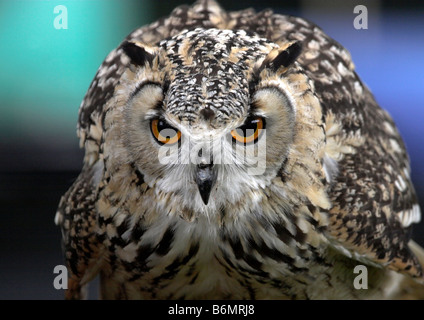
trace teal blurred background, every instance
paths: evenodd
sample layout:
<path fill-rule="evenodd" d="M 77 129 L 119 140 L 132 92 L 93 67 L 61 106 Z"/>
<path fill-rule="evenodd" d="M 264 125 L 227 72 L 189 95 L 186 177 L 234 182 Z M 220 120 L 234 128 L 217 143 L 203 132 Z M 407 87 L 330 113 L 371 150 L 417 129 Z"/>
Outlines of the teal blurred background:
<path fill-rule="evenodd" d="M 0 211 L 2 219 L 0 223 L 0 299 L 62 299 L 63 293 L 53 288 L 53 266 L 63 263 L 60 245 L 60 233 L 53 223 L 54 214 L 61 195 L 69 188 L 81 168 L 83 152 L 79 149 L 76 128 L 79 106 L 99 66 L 108 53 L 120 43 L 125 36 L 135 29 L 170 13 L 175 6 L 193 2 L 188 0 L 156 1 L 128 0 L 0 0 Z M 424 107 L 422 101 L 424 87 L 424 3 L 419 1 L 294 1 L 259 1 L 221 1 L 221 5 L 228 10 L 238 10 L 253 6 L 258 11 L 270 7 L 279 13 L 298 15 L 315 22 L 350 51 L 361 78 L 371 89 L 380 105 L 391 113 L 405 141 L 411 157 L 413 179 L 423 208 L 424 202 L 424 149 L 422 143 L 424 136 Z M 353 29 L 353 7 L 358 4 L 367 5 L 369 18 L 367 31 Z M 67 29 L 56 29 L 54 8 L 59 5 L 67 6 Z M 424 246 L 424 230 L 422 222 L 414 232 L 414 238 Z"/>
<path fill-rule="evenodd" d="M 8 170 L 63 170 L 78 169 L 80 164 L 73 150 L 77 144 L 75 132 L 79 105 L 98 67 L 108 52 L 118 45 L 123 38 L 132 30 L 152 20 L 152 6 L 150 1 L 125 1 L 113 0 L 91 1 L 22 1 L 0 0 L 0 41 L 1 45 L 0 58 L 2 65 L 0 76 L 0 94 L 2 98 L 0 125 L 0 145 L 8 157 L 2 157 L 0 168 Z M 59 5 L 63 5 L 67 8 L 68 22 L 67 29 L 55 29 L 54 20 L 60 15 L 54 13 L 54 8 Z"/>

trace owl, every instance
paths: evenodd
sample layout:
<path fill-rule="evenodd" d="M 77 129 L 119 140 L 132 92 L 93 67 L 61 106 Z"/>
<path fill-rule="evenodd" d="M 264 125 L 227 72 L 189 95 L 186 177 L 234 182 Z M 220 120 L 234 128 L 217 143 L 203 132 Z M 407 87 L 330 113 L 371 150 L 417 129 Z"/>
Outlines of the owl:
<path fill-rule="evenodd" d="M 298 17 L 277 14 L 270 10 L 227 12 L 212 0 L 199 0 L 191 6 L 178 6 L 169 16 L 132 32 L 102 63 L 80 107 L 77 133 L 85 153 L 82 172 L 60 201 L 55 221 L 61 228 L 68 278 L 67 300 L 85 298 L 87 284 L 98 275 L 100 280 L 100 297 L 104 299 L 361 299 L 424 298 L 423 272 L 424 250 L 411 240 L 411 227 L 420 220 L 420 212 L 411 178 L 407 152 L 393 120 L 379 105 L 357 74 L 348 51 L 312 23 Z"/>

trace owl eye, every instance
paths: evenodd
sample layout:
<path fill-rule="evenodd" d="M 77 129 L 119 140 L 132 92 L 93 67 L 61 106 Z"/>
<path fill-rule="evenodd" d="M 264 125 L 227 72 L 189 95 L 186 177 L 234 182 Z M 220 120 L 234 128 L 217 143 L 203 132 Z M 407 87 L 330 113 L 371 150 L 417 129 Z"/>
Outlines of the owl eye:
<path fill-rule="evenodd" d="M 151 131 L 153 136 L 158 143 L 162 145 L 166 144 L 169 145 L 174 144 L 180 141 L 181 137 L 181 132 L 178 130 L 169 125 L 165 120 L 159 119 L 153 119 L 151 122 Z"/>
<path fill-rule="evenodd" d="M 246 120 L 244 125 L 236 129 L 231 131 L 231 135 L 234 141 L 246 145 L 250 143 L 256 143 L 261 135 L 263 129 L 265 129 L 265 120 L 260 117 L 251 117 Z"/>

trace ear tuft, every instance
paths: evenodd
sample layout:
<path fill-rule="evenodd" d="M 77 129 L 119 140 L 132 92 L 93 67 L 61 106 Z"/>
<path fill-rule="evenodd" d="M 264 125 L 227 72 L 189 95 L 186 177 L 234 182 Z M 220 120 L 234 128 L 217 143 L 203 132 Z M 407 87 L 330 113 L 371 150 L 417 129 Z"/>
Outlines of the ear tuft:
<path fill-rule="evenodd" d="M 146 51 L 144 47 L 140 44 L 134 43 L 136 42 L 125 41 L 121 46 L 126 54 L 131 60 L 131 62 L 135 64 L 140 66 L 144 66 L 147 63 L 152 63 L 154 56 L 150 53 Z"/>
<path fill-rule="evenodd" d="M 293 63 L 297 58 L 300 54 L 302 49 L 300 42 L 296 41 L 289 46 L 285 49 L 280 51 L 276 57 L 269 62 L 268 67 L 272 69 L 273 71 L 277 71 L 280 67 L 281 66 L 287 67 Z"/>

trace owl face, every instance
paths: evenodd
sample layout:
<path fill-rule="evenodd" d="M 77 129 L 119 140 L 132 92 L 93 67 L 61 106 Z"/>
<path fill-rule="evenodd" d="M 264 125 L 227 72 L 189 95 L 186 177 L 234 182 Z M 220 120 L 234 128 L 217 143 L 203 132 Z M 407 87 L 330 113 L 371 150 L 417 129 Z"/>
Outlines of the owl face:
<path fill-rule="evenodd" d="M 186 31 L 160 43 L 157 47 L 149 47 L 139 43 L 124 43 L 123 48 L 132 61 L 130 68 L 125 72 L 115 93 L 114 104 L 119 105 L 122 145 L 137 169 L 143 174 L 145 182 L 159 194 L 172 196 L 181 205 L 197 212 L 220 209 L 224 204 L 235 204 L 247 198 L 254 199 L 255 190 L 266 187 L 275 176 L 288 156 L 294 137 L 297 100 L 285 76 L 290 69 L 299 67 L 294 61 L 300 51 L 300 46 L 296 43 L 281 47 L 276 44 L 241 31 L 210 29 L 197 29 Z"/>

